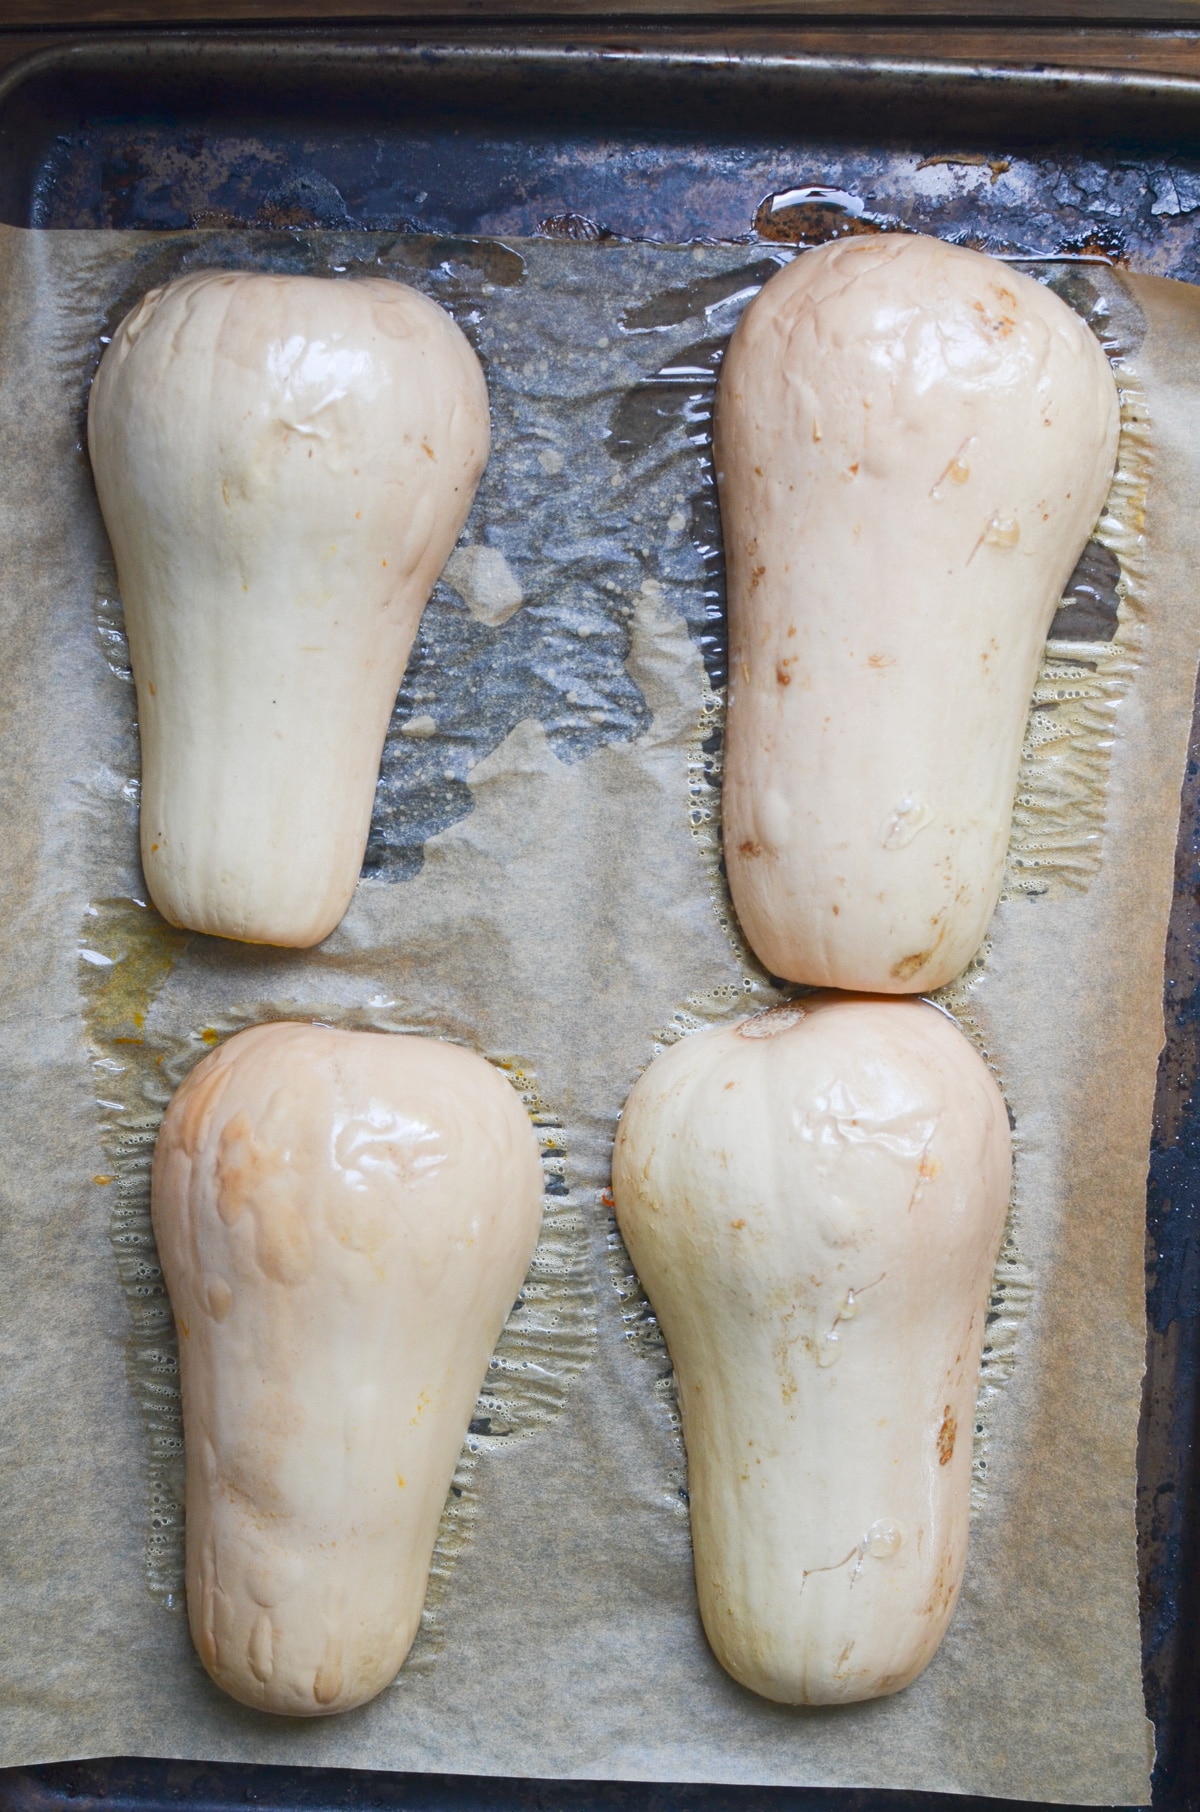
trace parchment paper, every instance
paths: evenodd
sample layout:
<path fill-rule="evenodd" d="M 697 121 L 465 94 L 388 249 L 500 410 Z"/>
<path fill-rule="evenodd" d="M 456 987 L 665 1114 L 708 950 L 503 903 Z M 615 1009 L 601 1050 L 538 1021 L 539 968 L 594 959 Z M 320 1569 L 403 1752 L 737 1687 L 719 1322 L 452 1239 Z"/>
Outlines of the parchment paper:
<path fill-rule="evenodd" d="M 719 877 L 720 574 L 705 453 L 705 391 L 717 348 L 761 271 L 744 249 L 475 243 L 357 237 L 0 233 L 2 699 L 3 1255 L 0 1264 L 0 1763 L 128 1754 L 563 1777 L 870 1785 L 1128 1805 L 1147 1799 L 1150 1745 L 1141 1699 L 1133 1509 L 1143 1322 L 1144 1193 L 1177 808 L 1200 633 L 1191 584 L 1197 556 L 1198 291 L 1079 267 L 1046 273 L 1124 354 L 1124 486 L 1099 537 L 1123 566 L 1118 633 L 1051 648 L 1033 721 L 1007 891 L 983 957 L 946 998 L 995 1063 L 1016 1122 L 1017 1186 L 980 1402 L 971 1554 L 961 1603 L 940 1654 L 899 1697 L 848 1709 L 794 1712 L 744 1693 L 711 1660 L 695 1613 L 681 1449 L 665 1353 L 615 1234 L 606 1193 L 615 1116 L 653 1050 L 701 1024 L 778 998 L 738 941 Z M 396 1684 L 360 1713 L 302 1724 L 247 1712 L 212 1688 L 191 1650 L 179 1595 L 178 1421 L 172 1337 L 144 1212 L 147 1154 L 169 1089 L 214 1040 L 253 1019 L 294 1014 L 464 1039 L 507 1067 L 542 1131 L 547 1174 L 547 1234 L 490 1376 L 443 1523 L 425 1627 Z M 279 953 L 170 933 L 146 905 L 136 857 L 136 737 L 118 607 L 82 444 L 86 389 L 105 334 L 150 283 L 183 268 L 219 264 L 395 272 L 452 306 L 485 358 L 496 424 L 492 463 L 463 542 L 430 609 L 388 740 L 366 873 L 342 928 L 316 953 Z"/>

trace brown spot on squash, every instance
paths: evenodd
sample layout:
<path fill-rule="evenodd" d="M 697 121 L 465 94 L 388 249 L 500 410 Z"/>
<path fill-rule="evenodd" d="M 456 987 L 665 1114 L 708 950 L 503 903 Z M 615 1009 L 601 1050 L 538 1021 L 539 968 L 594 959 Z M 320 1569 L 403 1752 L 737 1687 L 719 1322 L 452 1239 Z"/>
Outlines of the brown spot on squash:
<path fill-rule="evenodd" d="M 756 857 L 762 854 L 762 845 L 756 840 L 747 839 L 739 847 L 739 854 L 748 857 Z"/>
<path fill-rule="evenodd" d="M 914 977 L 929 961 L 934 953 L 931 948 L 902 958 L 891 967 L 890 974 L 896 980 L 906 982 Z"/>
<path fill-rule="evenodd" d="M 943 1551 L 941 1555 L 928 1600 L 923 1607 L 923 1614 L 942 1621 L 952 1609 L 957 1597 L 959 1584 L 953 1556 L 949 1551 Z"/>
<path fill-rule="evenodd" d="M 957 1428 L 956 1419 L 952 1413 L 950 1405 L 946 1405 L 937 1439 L 937 1446 L 939 1466 L 945 1466 L 950 1463 L 954 1452 Z"/>

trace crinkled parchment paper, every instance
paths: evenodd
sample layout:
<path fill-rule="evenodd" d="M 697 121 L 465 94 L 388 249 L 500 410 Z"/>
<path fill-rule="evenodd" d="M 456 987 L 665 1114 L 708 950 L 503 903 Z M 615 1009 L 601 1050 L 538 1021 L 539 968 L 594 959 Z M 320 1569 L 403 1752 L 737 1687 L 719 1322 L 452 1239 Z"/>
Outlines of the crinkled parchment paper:
<path fill-rule="evenodd" d="M 952 1628 L 928 1673 L 899 1697 L 857 1707 L 795 1712 L 744 1693 L 711 1660 L 695 1614 L 683 1458 L 663 1346 L 615 1234 L 606 1192 L 615 1119 L 634 1077 L 664 1042 L 779 996 L 737 941 L 718 869 L 722 662 L 720 555 L 705 444 L 713 366 L 739 307 L 773 267 L 771 252 L 319 235 L 31 233 L 0 233 L 2 769 L 3 1256 L 0 1260 L 0 1761 L 128 1754 L 549 1776 L 870 1785 L 1126 1804 L 1147 1798 L 1149 1746 L 1141 1699 L 1133 1520 L 1135 1443 L 1143 1346 L 1144 1192 L 1177 807 L 1200 634 L 1192 593 L 1200 374 L 1197 290 L 1076 263 L 1040 271 L 1091 319 L 1120 365 L 1126 427 L 1119 484 L 1049 646 L 1027 745 L 1007 888 L 986 952 L 946 999 L 994 1062 L 1016 1119 L 1017 1188 L 997 1285 L 976 1433 L 975 1512 L 966 1585 Z M 458 1037 L 505 1066 L 539 1126 L 548 1180 L 544 1240 L 485 1387 L 444 1518 L 423 1632 L 395 1685 L 357 1714 L 307 1723 L 273 1719 L 232 1704 L 202 1674 L 182 1616 L 177 1359 L 145 1212 L 148 1152 L 168 1092 L 206 1048 L 240 1024 L 289 1014 Z M 273 952 L 170 932 L 147 905 L 136 857 L 137 747 L 119 604 L 82 444 L 87 386 L 105 336 L 144 289 L 180 270 L 216 265 L 395 273 L 452 307 L 486 361 L 495 419 L 494 455 L 464 538 L 429 608 L 389 734 L 364 878 L 342 927 L 315 953 Z"/>

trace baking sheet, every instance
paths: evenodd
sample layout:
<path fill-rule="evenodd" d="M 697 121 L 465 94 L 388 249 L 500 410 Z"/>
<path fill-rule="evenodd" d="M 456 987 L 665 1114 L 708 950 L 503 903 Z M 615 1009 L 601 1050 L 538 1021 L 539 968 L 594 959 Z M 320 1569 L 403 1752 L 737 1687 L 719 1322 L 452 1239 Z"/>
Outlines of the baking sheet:
<path fill-rule="evenodd" d="M 1141 1701 L 1133 1522 L 1134 1460 L 1142 1353 L 1144 1191 L 1176 813 L 1200 631 L 1192 617 L 1196 291 L 1078 264 L 1044 271 L 1102 330 L 1126 367 L 1124 486 L 1099 539 L 1123 568 L 1118 621 L 1052 643 L 1025 765 L 1008 890 L 986 956 L 949 998 L 997 1064 L 1016 1122 L 1018 1195 L 1000 1274 L 976 1455 L 976 1511 L 964 1597 L 939 1657 L 904 1695 L 862 1707 L 793 1712 L 746 1695 L 710 1659 L 694 1609 L 678 1426 L 663 1349 L 615 1236 L 605 1192 L 615 1114 L 656 1045 L 776 996 L 736 940 L 716 862 L 721 699 L 720 575 L 705 451 L 714 354 L 779 248 L 610 246 L 333 235 L 27 233 L 0 234 L 0 323 L 7 478 L 0 514 L 6 826 L 0 965 L 6 977 L 4 1383 L 0 1661 L 5 1763 L 118 1753 L 542 1776 L 877 1785 L 1128 1805 L 1148 1797 L 1149 1736 Z M 157 1115 L 174 1081 L 217 1037 L 250 1020 L 292 1014 L 459 1036 L 509 1068 L 540 1124 L 547 1161 L 547 1231 L 524 1306 L 505 1335 L 444 1520 L 429 1614 L 410 1663 L 376 1703 L 340 1720 L 293 1725 L 231 1705 L 198 1668 L 179 1607 L 178 1429 L 170 1329 L 145 1222 L 145 1168 Z M 342 928 L 316 953 L 270 952 L 168 933 L 145 904 L 136 857 L 136 740 L 119 613 L 81 442 L 87 384 L 105 334 L 143 289 L 180 269 L 219 264 L 395 273 L 451 305 L 485 357 L 496 425 L 492 463 L 449 577 L 431 605 L 390 733 L 365 876 Z M 1154 481 L 1143 496 L 1148 414 Z"/>

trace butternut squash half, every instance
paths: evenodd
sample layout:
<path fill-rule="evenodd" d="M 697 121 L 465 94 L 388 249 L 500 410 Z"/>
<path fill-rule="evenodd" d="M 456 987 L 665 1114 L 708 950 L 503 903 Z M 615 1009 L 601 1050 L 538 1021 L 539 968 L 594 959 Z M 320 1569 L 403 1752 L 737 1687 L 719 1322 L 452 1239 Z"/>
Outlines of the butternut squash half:
<path fill-rule="evenodd" d="M 767 284 L 739 322 L 721 369 L 715 423 L 715 454 L 728 572 L 730 679 L 723 809 L 726 864 L 737 913 L 752 948 L 771 973 L 808 984 L 890 993 L 931 991 L 961 972 L 982 941 L 1000 891 L 1022 742 L 1037 666 L 1057 602 L 1103 506 L 1113 475 L 1120 414 L 1114 378 L 1098 339 L 1063 301 L 1026 275 L 984 255 L 916 235 L 847 240 L 803 253 Z"/>
<path fill-rule="evenodd" d="M 486 383 L 470 343 L 441 307 L 400 283 L 216 271 L 187 277 L 148 293 L 121 325 L 101 361 L 89 402 L 89 447 L 100 504 L 115 556 L 137 691 L 142 758 L 141 851 L 147 883 L 158 909 L 173 924 L 238 940 L 304 947 L 320 942 L 342 919 L 361 869 L 385 733 L 422 609 L 465 521 L 489 451 Z"/>
<path fill-rule="evenodd" d="M 542 1170 L 533 1128 L 512 1086 L 480 1056 L 436 1040 L 279 1023 L 240 1032 L 196 1066 L 171 1101 L 158 1138 L 152 1177 L 152 1220 L 179 1336 L 186 1453 L 186 1580 L 190 1628 L 202 1662 L 218 1686 L 248 1706 L 299 1717 L 341 1712 L 371 1699 L 396 1675 L 418 1628 L 438 1521 L 490 1356 L 528 1267 L 541 1226 Z"/>
<path fill-rule="evenodd" d="M 620 1123 L 612 1173 L 619 1228 L 662 1327 L 677 1377 L 687 1458 L 696 1581 L 703 1624 L 716 1658 L 744 1686 L 781 1703 L 832 1704 L 892 1694 L 912 1682 L 934 1655 L 957 1601 L 966 1555 L 974 1412 L 986 1309 L 1010 1191 L 1010 1135 L 1004 1099 L 981 1057 L 948 1017 L 923 1002 L 824 994 L 682 1040 L 655 1061 L 632 1090 Z"/>

